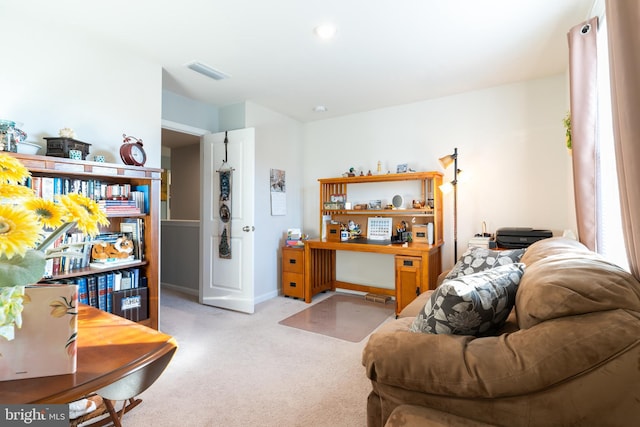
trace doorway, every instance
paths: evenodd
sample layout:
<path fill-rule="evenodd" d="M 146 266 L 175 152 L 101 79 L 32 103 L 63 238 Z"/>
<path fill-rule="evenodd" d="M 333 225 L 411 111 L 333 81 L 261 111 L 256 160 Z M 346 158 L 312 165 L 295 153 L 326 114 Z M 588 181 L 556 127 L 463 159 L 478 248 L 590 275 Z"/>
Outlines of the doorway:
<path fill-rule="evenodd" d="M 161 200 L 161 242 L 160 246 L 161 268 L 161 286 L 170 288 L 198 297 L 199 271 L 200 195 L 200 137 L 209 131 L 162 120 L 161 141 L 162 151 L 161 166 L 167 173 L 163 174 L 163 186 L 166 185 L 166 200 Z"/>
<path fill-rule="evenodd" d="M 162 127 L 161 138 L 162 151 L 161 166 L 164 170 L 162 186 L 163 190 L 163 200 L 161 200 L 161 220 L 199 220 L 200 207 L 199 202 L 199 181 L 200 137 L 207 131 L 197 134 L 175 129 Z"/>

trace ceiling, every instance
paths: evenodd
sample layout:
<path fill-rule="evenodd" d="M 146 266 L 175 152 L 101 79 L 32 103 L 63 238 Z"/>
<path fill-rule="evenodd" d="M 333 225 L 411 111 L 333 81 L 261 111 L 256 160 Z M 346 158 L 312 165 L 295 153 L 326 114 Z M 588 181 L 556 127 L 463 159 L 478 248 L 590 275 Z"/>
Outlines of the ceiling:
<path fill-rule="evenodd" d="M 218 106 L 250 101 L 304 122 L 334 117 L 562 73 L 567 69 L 567 30 L 587 18 L 595 0 L 207 0 L 113 0 L 106 2 L 88 2 L 84 0 L 20 0 L 1 6 L 14 16 L 28 16 L 31 21 L 64 22 L 65 27 L 133 52 L 143 58 L 161 65 L 163 70 L 163 88 L 189 98 Z M 230 75 L 228 79 L 217 81 L 205 77 L 184 66 L 195 59 Z M 321 40 L 314 35 L 313 28 L 326 21 L 337 25 L 337 33 L 332 40 Z M 326 105 L 326 113 L 313 112 L 315 105 Z"/>

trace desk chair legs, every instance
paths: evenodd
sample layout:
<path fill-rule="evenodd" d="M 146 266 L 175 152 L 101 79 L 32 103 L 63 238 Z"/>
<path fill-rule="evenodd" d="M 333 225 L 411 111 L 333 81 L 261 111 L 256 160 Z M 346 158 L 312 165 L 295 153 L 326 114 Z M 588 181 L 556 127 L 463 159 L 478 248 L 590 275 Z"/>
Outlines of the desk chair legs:
<path fill-rule="evenodd" d="M 91 425 L 91 427 L 97 427 L 108 424 L 109 422 L 113 422 L 114 427 L 122 427 L 121 421 L 124 414 L 130 411 L 142 402 L 142 400 L 138 398 L 131 398 L 123 403 L 122 409 L 118 412 L 116 411 L 113 403 L 111 400 L 105 399 L 104 400 L 105 405 L 110 415 L 111 419 L 107 418 L 100 421 L 105 423 L 101 424 L 97 423 Z"/>
<path fill-rule="evenodd" d="M 72 427 L 76 427 L 82 424 L 85 427 L 96 427 L 109 426 L 122 427 L 122 419 L 125 413 L 127 413 L 133 409 L 142 402 L 142 399 L 136 398 L 131 398 L 124 401 L 122 407 L 118 412 L 115 407 L 116 403 L 117 402 L 102 398 L 99 406 L 92 412 L 79 418 L 72 420 L 70 424 Z M 88 423 L 92 418 L 100 418 L 93 422 Z"/>

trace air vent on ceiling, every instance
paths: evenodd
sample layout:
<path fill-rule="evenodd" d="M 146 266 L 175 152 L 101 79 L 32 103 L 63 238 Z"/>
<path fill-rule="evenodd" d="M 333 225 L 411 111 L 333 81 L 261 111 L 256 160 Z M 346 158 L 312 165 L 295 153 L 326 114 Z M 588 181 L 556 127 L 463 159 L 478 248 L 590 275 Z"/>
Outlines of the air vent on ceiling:
<path fill-rule="evenodd" d="M 231 77 L 231 76 L 202 63 L 197 61 L 194 61 L 187 64 L 187 67 L 199 73 L 215 80 L 222 80 Z"/>

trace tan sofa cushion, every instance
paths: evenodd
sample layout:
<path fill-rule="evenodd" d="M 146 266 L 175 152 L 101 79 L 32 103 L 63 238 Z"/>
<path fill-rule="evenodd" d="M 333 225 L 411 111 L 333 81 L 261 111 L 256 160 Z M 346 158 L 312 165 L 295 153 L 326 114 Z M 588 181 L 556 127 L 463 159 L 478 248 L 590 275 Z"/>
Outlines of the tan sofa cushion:
<path fill-rule="evenodd" d="M 520 261 L 526 265 L 530 265 L 546 257 L 569 252 L 576 253 L 592 253 L 583 244 L 575 240 L 561 237 L 554 237 L 538 241 L 529 246 L 520 260 Z"/>
<path fill-rule="evenodd" d="M 623 310 L 612 310 L 550 320 L 529 329 L 524 329 L 494 337 L 477 338 L 469 336 L 424 334 L 408 332 L 413 318 L 403 318 L 385 324 L 371 335 L 363 351 L 363 364 L 370 379 L 391 386 L 422 393 L 463 398 L 489 398 L 521 395 L 539 391 L 581 375 L 624 352 L 637 343 L 640 336 L 640 323 L 637 315 Z"/>
<path fill-rule="evenodd" d="M 492 427 L 492 425 L 462 417 L 432 408 L 412 405 L 400 405 L 393 410 L 384 427 Z"/>
<path fill-rule="evenodd" d="M 565 252 L 545 257 L 527 266 L 526 272 L 522 277 L 516 297 L 516 310 L 519 327 L 522 329 L 531 327 L 547 320 L 569 316 L 619 309 L 630 310 L 640 313 L 640 284 L 632 275 L 621 268 L 608 262 L 595 253 L 582 253 L 565 250 Z"/>

